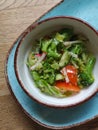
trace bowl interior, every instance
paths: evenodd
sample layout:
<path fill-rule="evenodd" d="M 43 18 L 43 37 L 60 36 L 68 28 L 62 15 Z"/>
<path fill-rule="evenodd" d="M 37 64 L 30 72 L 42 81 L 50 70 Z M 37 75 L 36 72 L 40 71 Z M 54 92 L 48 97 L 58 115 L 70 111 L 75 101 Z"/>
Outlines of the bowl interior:
<path fill-rule="evenodd" d="M 44 104 L 46 104 L 52 106 L 60 106 L 58 107 L 67 106 L 71 106 L 78 103 L 82 102 L 86 99 L 87 99 L 95 93 L 98 89 L 98 79 L 97 81 L 98 73 L 98 68 L 97 70 L 98 64 L 98 36 L 96 32 L 88 25 L 80 20 L 79 20 L 72 18 L 64 17 L 61 17 L 57 18 L 53 18 L 42 22 L 28 29 L 32 30 L 24 37 L 22 41 L 19 45 L 16 53 L 16 63 L 15 68 L 17 73 L 17 77 L 22 86 L 31 97 Z M 87 46 L 90 51 L 94 54 L 96 58 L 96 63 L 93 72 L 95 80 L 95 81 L 91 86 L 86 89 L 84 89 L 78 94 L 70 97 L 64 98 L 58 98 L 49 96 L 42 93 L 40 91 L 36 86 L 35 88 L 35 84 L 31 76 L 26 64 L 27 58 L 31 50 L 36 48 L 35 40 L 36 40 L 43 36 L 61 28 L 68 27 L 68 26 L 72 26 L 74 29 L 75 33 L 81 33 L 86 36 L 89 40 L 90 42 Z"/>

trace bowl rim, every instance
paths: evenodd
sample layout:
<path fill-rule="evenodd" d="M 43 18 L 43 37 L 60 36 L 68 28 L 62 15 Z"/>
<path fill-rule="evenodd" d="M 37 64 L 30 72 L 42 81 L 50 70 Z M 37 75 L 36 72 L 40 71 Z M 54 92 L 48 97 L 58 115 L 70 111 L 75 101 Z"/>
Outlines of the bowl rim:
<path fill-rule="evenodd" d="M 98 34 L 97 30 L 96 30 L 87 22 L 79 18 L 74 17 L 70 16 L 54 16 L 56 17 L 52 17 L 39 21 L 39 22 L 37 21 L 35 22 L 25 29 L 25 31 L 23 31 L 22 36 L 22 37 L 19 42 L 17 47 L 16 48 L 14 60 L 14 66 L 16 77 L 21 87 L 29 97 L 38 103 L 39 103 L 48 107 L 57 108 L 67 108 L 79 105 L 87 101 L 91 98 L 98 92 L 98 88 L 96 88 L 96 90 L 89 96 L 83 100 L 79 102 L 68 105 L 61 105 L 51 104 L 45 103 L 41 101 L 40 100 L 35 98 L 33 95 L 28 92 L 21 81 L 19 77 L 17 64 L 18 54 L 19 48 L 23 41 L 26 36 L 37 26 L 43 23 L 51 20 L 63 18 L 65 19 L 68 18 L 66 19 L 71 19 L 79 22 L 87 26 L 98 36 Z"/>

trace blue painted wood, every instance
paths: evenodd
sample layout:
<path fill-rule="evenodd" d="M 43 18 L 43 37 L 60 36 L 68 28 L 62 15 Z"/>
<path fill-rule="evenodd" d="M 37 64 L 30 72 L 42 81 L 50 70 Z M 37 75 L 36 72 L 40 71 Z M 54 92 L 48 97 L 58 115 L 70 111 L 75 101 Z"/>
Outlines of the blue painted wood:
<path fill-rule="evenodd" d="M 46 125 L 49 127 L 53 126 L 58 128 L 63 127 L 68 127 L 74 124 L 75 125 L 79 124 L 77 123 L 82 123 L 90 119 L 92 119 L 96 116 L 98 116 L 98 94 L 97 94 L 90 100 L 78 106 L 72 108 L 60 109 L 49 108 L 41 105 L 32 100 L 21 88 L 16 78 L 15 72 L 14 69 L 14 59 L 15 51 L 20 39 L 19 38 L 13 47 L 8 58 L 7 66 L 7 70 L 8 78 L 10 85 L 10 87 L 17 100 L 21 105 L 22 107 L 26 112 L 26 113 L 30 115 L 34 120 Z M 41 20 L 51 17 L 61 15 L 73 16 L 81 18 L 93 25 L 96 29 L 98 29 L 97 24 L 98 18 L 97 13 L 98 15 L 98 1 L 96 0 L 90 1 L 89 3 L 89 0 L 81 1 L 83 0 L 64 0 L 64 2 L 58 6 L 53 9 L 40 19 Z"/>
<path fill-rule="evenodd" d="M 71 16 L 82 19 L 83 20 L 87 22 L 93 26 L 94 28 L 98 30 L 98 0 L 63 0 L 65 1 L 58 6 L 50 11 L 44 16 L 39 20 L 43 20 L 43 19 L 55 16 L 63 16 L 61 15 L 66 16 Z"/>

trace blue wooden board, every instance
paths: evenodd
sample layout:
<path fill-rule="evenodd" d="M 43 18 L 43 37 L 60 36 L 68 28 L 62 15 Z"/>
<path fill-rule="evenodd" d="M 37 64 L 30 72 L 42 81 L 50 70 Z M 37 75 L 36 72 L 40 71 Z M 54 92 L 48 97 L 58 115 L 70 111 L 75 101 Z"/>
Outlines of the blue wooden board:
<path fill-rule="evenodd" d="M 87 22 L 93 26 L 94 28 L 98 30 L 98 0 L 64 0 L 61 4 L 56 7 L 44 15 L 40 20 L 45 20 L 43 19 L 55 16 L 71 16 L 82 19 L 83 20 Z"/>

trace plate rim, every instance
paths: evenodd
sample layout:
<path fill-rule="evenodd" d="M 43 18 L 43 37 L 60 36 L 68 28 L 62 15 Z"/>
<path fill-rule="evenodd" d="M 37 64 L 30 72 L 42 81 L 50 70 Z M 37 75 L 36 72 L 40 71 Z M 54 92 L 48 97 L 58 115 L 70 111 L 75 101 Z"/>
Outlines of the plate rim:
<path fill-rule="evenodd" d="M 28 113 L 18 100 L 15 95 L 12 89 L 9 79 L 7 72 L 8 62 L 9 57 L 12 50 L 17 42 L 18 38 L 15 43 L 14 41 L 14 44 L 13 44 L 8 52 L 5 63 L 5 77 L 7 84 L 9 90 L 11 94 L 15 101 L 21 109 L 31 120 L 40 125 L 47 128 L 54 129 L 67 129 L 80 126 L 81 125 L 85 124 L 97 118 L 98 118 L 98 115 L 94 116 L 91 118 L 84 121 L 82 121 L 78 123 L 67 126 L 57 126 L 59 127 L 55 126 L 51 126 L 47 125 L 44 123 L 43 123 L 40 121 L 36 119 Z"/>

